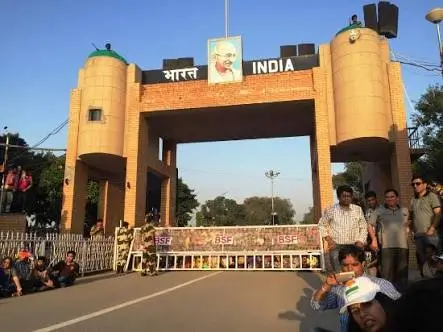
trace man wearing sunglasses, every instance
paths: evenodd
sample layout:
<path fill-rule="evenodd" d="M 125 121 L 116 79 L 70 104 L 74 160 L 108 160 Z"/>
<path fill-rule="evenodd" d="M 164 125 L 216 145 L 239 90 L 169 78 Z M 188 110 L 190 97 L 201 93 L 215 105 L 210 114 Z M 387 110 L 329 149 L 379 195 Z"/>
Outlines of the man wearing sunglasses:
<path fill-rule="evenodd" d="M 439 225 L 441 210 L 441 205 L 439 197 L 434 193 L 428 190 L 427 182 L 422 176 L 413 176 L 411 184 L 414 189 L 414 197 L 411 201 L 410 212 L 413 233 L 416 246 L 416 250 L 417 262 L 419 266 L 420 273 L 423 278 L 423 265 L 426 259 L 426 248 L 430 243 L 438 247 L 438 235 L 437 230 Z"/>

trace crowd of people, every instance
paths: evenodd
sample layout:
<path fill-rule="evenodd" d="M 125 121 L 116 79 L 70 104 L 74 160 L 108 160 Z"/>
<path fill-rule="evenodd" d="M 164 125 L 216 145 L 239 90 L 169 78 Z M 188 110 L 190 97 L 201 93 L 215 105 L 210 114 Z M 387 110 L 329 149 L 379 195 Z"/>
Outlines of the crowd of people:
<path fill-rule="evenodd" d="M 423 176 L 413 176 L 411 184 L 415 191 L 408 207 L 401 206 L 397 191 L 393 189 L 386 189 L 384 193 L 384 203 L 379 205 L 375 192 L 366 192 L 365 214 L 362 207 L 353 203 L 353 189 L 347 186 L 342 186 L 337 189 L 338 203 L 327 209 L 319 221 L 319 227 L 323 235 L 329 260 L 328 273 L 322 285 L 312 294 L 311 305 L 314 310 L 339 309 L 340 331 L 344 332 L 365 331 L 369 332 L 426 331 L 440 331 L 441 327 L 437 318 L 437 311 L 443 300 L 443 257 L 440 225 L 441 217 L 441 198 Z M 408 286 L 409 257 L 408 242 L 409 236 L 415 242 L 417 263 L 422 280 Z"/>
<path fill-rule="evenodd" d="M 67 251 L 66 259 L 58 262 L 54 265 L 50 266 L 45 256 L 34 257 L 27 249 L 22 249 L 15 258 L 9 257 L 3 258 L 0 268 L 0 297 L 10 297 L 21 296 L 26 294 L 50 290 L 56 288 L 72 286 L 79 274 L 79 264 L 75 261 L 76 253 L 73 251 Z"/>
<path fill-rule="evenodd" d="M 5 213 L 16 212 L 25 212 L 26 203 L 27 199 L 27 195 L 29 191 L 33 184 L 32 176 L 30 172 L 25 170 L 20 166 L 15 167 L 10 167 L 7 171 L 6 175 L 1 177 L 3 178 L 2 185 L 0 189 L 2 190 L 1 201 L 1 212 Z"/>

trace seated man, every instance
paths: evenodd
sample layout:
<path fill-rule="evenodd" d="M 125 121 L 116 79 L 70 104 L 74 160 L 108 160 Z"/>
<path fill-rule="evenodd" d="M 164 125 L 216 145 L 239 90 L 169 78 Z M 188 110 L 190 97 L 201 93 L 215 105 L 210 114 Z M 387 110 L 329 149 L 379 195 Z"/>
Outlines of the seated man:
<path fill-rule="evenodd" d="M 76 254 L 74 251 L 68 251 L 66 259 L 57 263 L 53 268 L 53 271 L 52 275 L 56 277 L 55 280 L 57 287 L 65 287 L 73 285 L 79 273 L 79 264 L 74 261 Z"/>
<path fill-rule="evenodd" d="M 366 256 L 363 249 L 355 245 L 348 245 L 341 248 L 338 255 L 339 260 L 342 272 L 353 272 L 356 279 L 357 277 L 365 276 L 380 287 L 380 292 L 386 295 L 396 301 L 401 295 L 389 281 L 369 275 L 364 273 L 364 268 L 366 260 Z M 314 310 L 325 310 L 341 308 L 345 302 L 345 286 L 337 281 L 335 274 L 330 274 L 324 283 L 319 289 L 315 291 L 311 300 L 311 305 Z M 348 313 L 344 312 L 340 316 L 341 331 L 347 331 L 348 321 Z"/>
<path fill-rule="evenodd" d="M 2 271 L 0 279 L 0 289 L 1 293 L 0 296 L 6 297 L 13 296 L 22 296 L 22 288 L 18 274 L 16 270 L 13 266 L 13 261 L 11 257 L 7 257 L 3 259 L 1 269 Z"/>
<path fill-rule="evenodd" d="M 42 291 L 54 288 L 55 284 L 51 278 L 50 270 L 46 267 L 46 257 L 40 256 L 37 260 L 35 265 L 31 273 L 31 277 L 32 287 L 34 291 Z"/>
<path fill-rule="evenodd" d="M 31 260 L 33 259 L 32 254 L 26 249 L 21 249 L 17 255 L 17 259 L 14 263 L 14 267 L 17 272 L 20 282 L 25 293 L 26 293 L 32 290 L 31 274 L 32 266 Z"/>

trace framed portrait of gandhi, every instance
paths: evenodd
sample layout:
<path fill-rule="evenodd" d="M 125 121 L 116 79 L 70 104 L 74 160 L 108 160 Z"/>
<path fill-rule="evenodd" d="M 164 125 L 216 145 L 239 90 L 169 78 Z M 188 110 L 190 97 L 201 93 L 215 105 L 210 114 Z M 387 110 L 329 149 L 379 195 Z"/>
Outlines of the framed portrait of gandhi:
<path fill-rule="evenodd" d="M 208 83 L 210 84 L 242 82 L 243 78 L 243 70 L 242 66 L 243 62 L 242 53 L 242 43 L 240 36 L 212 39 L 208 40 Z"/>

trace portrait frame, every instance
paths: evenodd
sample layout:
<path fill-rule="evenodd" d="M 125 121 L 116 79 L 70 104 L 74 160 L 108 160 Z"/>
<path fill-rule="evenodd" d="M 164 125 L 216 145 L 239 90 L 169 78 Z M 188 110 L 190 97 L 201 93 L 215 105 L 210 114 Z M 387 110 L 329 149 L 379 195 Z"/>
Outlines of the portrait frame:
<path fill-rule="evenodd" d="M 227 84 L 238 83 L 243 81 L 243 55 L 242 40 L 241 36 L 234 36 L 226 38 L 217 38 L 209 39 L 207 44 L 208 62 L 208 84 L 212 85 L 215 84 Z M 224 77 L 220 74 L 218 72 L 215 66 L 217 60 L 216 47 L 222 43 L 221 47 L 232 48 L 235 53 L 235 58 L 230 69 L 231 75 Z"/>

